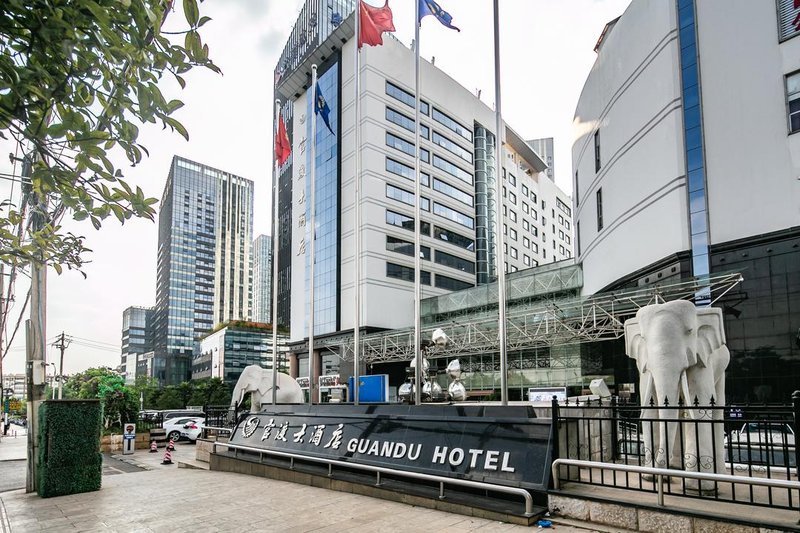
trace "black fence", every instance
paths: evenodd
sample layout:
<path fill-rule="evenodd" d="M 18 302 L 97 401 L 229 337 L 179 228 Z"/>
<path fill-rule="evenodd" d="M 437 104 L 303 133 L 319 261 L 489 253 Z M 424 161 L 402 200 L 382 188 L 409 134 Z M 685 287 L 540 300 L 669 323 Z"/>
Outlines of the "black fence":
<path fill-rule="evenodd" d="M 235 426 L 237 418 L 236 413 L 229 408 L 226 404 L 222 406 L 203 406 L 204 419 L 204 426 L 210 427 L 231 428 Z M 165 411 L 143 411 L 138 413 L 136 424 L 137 424 L 137 431 L 147 431 L 164 427 Z M 180 418 L 189 418 L 195 416 L 186 409 L 187 413 Z M 169 410 L 172 411 L 185 411 L 183 410 Z"/>
<path fill-rule="evenodd" d="M 769 479 L 797 480 L 800 453 L 795 440 L 800 424 L 800 392 L 795 392 L 791 403 L 783 405 L 738 405 L 732 406 L 700 405 L 655 405 L 641 406 L 623 402 L 618 399 L 568 402 L 563 404 L 553 401 L 553 416 L 558 445 L 558 457 L 612 463 Z M 793 489 L 753 486 L 745 483 L 690 479 L 674 476 L 663 486 L 665 494 L 791 509 L 796 509 L 800 500 L 800 493 Z M 658 491 L 657 480 L 652 476 L 612 471 L 607 469 L 564 466 L 559 468 L 558 477 L 563 481 L 607 486 L 654 493 Z"/>

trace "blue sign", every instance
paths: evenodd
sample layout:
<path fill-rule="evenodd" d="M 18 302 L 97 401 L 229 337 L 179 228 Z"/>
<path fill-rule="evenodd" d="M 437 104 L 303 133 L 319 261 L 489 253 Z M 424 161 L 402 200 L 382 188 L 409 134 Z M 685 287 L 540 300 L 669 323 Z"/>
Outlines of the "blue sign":
<path fill-rule="evenodd" d="M 389 376 L 385 374 L 377 375 L 359 376 L 359 402 L 368 403 L 384 403 L 388 402 L 389 396 Z M 350 377 L 348 382 L 349 398 L 350 403 L 354 401 L 354 378 Z"/>

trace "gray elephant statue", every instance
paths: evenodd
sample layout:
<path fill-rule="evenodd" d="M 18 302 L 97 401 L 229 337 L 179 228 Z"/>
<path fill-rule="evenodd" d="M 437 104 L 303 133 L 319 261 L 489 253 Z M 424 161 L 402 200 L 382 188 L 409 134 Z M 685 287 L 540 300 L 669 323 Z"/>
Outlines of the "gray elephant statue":
<path fill-rule="evenodd" d="M 724 473 L 724 444 L 723 411 L 721 407 L 725 405 L 725 371 L 730 360 L 730 354 L 726 344 L 721 310 L 717 308 L 697 308 L 691 301 L 680 300 L 642 307 L 635 316 L 624 323 L 626 354 L 635 359 L 640 376 L 641 415 L 644 450 L 644 466 L 665 467 L 712 473 Z M 687 487 L 704 492 L 713 491 L 714 483 L 710 481 L 687 480 Z M 676 421 L 680 419 L 687 420 L 687 416 L 693 420 L 678 431 L 678 422 L 643 422 L 660 418 Z M 717 409 L 681 408 L 679 404 L 708 406 L 713 403 Z"/>
<path fill-rule="evenodd" d="M 243 402 L 247 394 L 251 394 L 251 413 L 260 413 L 262 406 L 272 404 L 272 387 L 273 381 L 272 370 L 264 369 L 257 365 L 250 365 L 243 370 L 233 390 L 231 404 L 231 411 L 235 412 Z M 283 404 L 304 403 L 305 398 L 302 390 L 293 377 L 286 374 L 278 372 L 276 378 L 276 403 Z"/>

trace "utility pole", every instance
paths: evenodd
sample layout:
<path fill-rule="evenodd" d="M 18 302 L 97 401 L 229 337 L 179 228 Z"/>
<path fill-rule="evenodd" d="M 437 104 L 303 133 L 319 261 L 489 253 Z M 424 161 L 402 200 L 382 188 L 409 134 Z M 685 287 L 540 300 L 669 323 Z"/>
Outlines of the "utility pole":
<path fill-rule="evenodd" d="M 31 261 L 31 301 L 30 318 L 26 324 L 26 365 L 28 426 L 27 431 L 27 460 L 26 493 L 35 492 L 37 488 L 38 450 L 38 409 L 45 397 L 45 366 L 46 340 L 46 263 L 40 250 L 38 260 Z M 25 201 L 31 203 L 29 232 L 34 234 L 43 228 L 47 219 L 47 198 L 30 188 L 26 195 Z M 35 154 L 30 154 L 23 162 L 22 175 L 26 177 L 31 176 Z"/>
<path fill-rule="evenodd" d="M 59 348 L 60 352 L 60 366 L 59 366 L 57 379 L 58 385 L 58 398 L 60 401 L 63 397 L 63 386 L 64 374 L 63 370 L 64 354 L 65 350 L 69 343 L 65 341 L 65 334 L 62 330 L 59 340 L 52 346 Z"/>

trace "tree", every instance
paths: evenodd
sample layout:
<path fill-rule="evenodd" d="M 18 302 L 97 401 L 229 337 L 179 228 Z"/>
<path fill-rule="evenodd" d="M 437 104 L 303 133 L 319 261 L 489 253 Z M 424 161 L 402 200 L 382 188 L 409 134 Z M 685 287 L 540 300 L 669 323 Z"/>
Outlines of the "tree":
<path fill-rule="evenodd" d="M 5 0 L 0 3 L 0 138 L 13 139 L 23 157 L 25 201 L 20 207 L 4 201 L 0 206 L 0 261 L 16 266 L 29 263 L 50 264 L 59 274 L 64 266 L 80 270 L 85 258 L 84 238 L 65 231 L 60 222 L 66 212 L 77 220 L 89 220 L 97 230 L 110 214 L 122 223 L 134 216 L 154 219 L 156 200 L 124 181 L 122 171 L 112 161 L 114 153 L 123 153 L 132 165 L 139 163 L 148 150 L 138 142 L 139 124 L 158 123 L 189 138 L 185 127 L 171 115 L 184 105 L 180 100 L 166 100 L 159 86 L 165 76 L 170 76 L 182 87 L 186 86 L 183 75 L 197 65 L 218 72 L 197 30 L 211 19 L 200 16 L 197 0 L 182 0 L 184 19 L 177 31 L 163 32 L 164 25 L 173 10 L 173 0 Z M 44 220 L 28 230 L 27 238 L 21 230 L 25 217 L 35 212 Z"/>
<path fill-rule="evenodd" d="M 123 377 L 106 367 L 90 368 L 83 372 L 71 376 L 65 384 L 65 390 L 68 398 L 85 399 L 100 399 L 103 407 L 104 425 L 106 429 L 110 427 L 120 427 L 123 423 L 136 420 L 138 409 L 138 399 L 134 391 L 126 386 Z"/>

